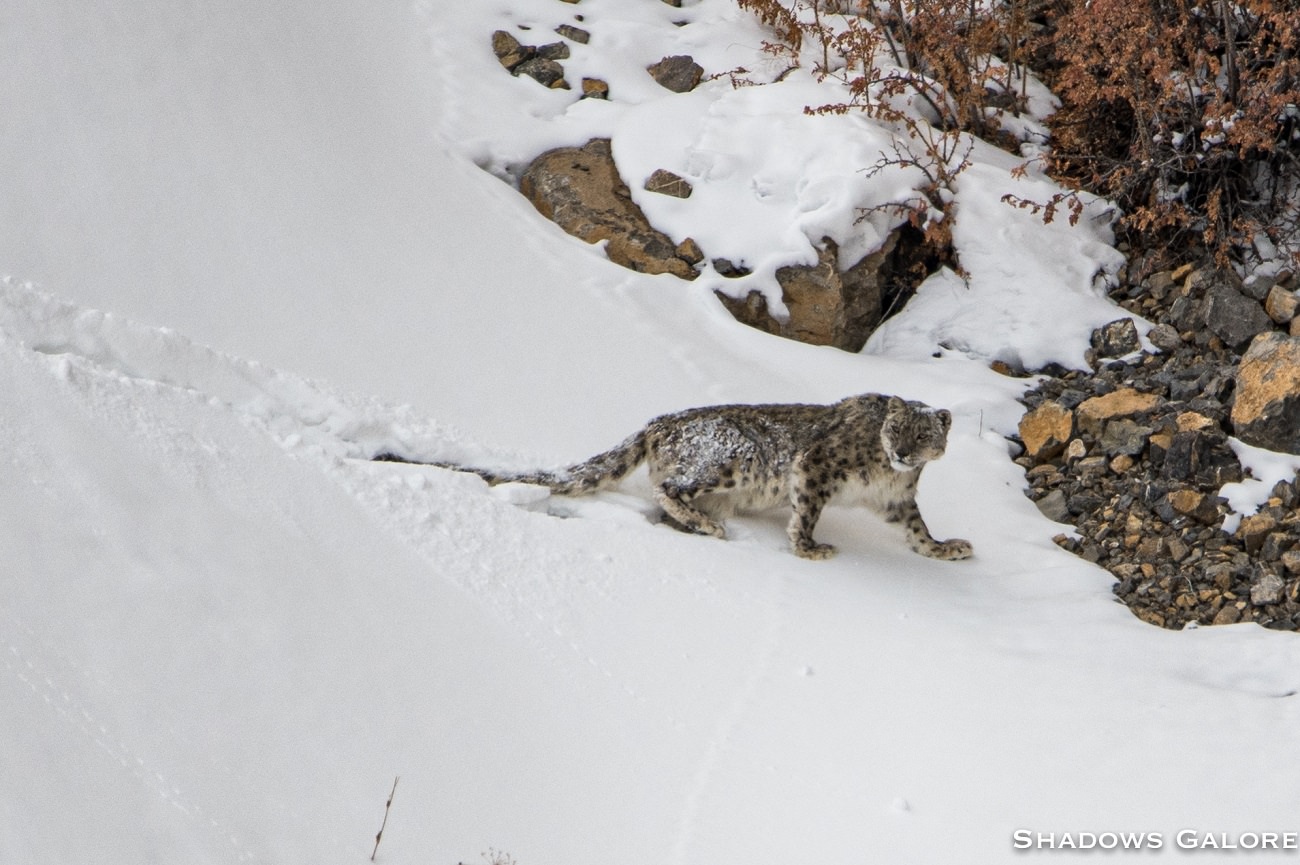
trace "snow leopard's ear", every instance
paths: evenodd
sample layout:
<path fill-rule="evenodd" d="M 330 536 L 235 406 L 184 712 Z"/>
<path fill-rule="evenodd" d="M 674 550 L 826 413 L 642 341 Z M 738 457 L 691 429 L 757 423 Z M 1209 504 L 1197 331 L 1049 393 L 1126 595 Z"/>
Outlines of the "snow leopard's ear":
<path fill-rule="evenodd" d="M 935 413 L 945 434 L 950 430 L 952 419 L 951 413 L 945 409 L 938 409 Z"/>
<path fill-rule="evenodd" d="M 894 415 L 905 412 L 907 408 L 906 402 L 897 396 L 892 396 L 888 398 L 887 407 L 887 414 Z"/>

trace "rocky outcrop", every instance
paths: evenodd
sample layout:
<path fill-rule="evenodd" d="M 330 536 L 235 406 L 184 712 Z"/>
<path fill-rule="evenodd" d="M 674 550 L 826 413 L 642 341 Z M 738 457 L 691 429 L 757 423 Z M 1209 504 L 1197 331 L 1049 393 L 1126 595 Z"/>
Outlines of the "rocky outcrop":
<path fill-rule="evenodd" d="M 1300 453 L 1300 339 L 1271 331 L 1256 337 L 1236 369 L 1236 395 L 1231 414 L 1232 424 L 1236 435 L 1246 443 L 1276 451 Z"/>
<path fill-rule="evenodd" d="M 1224 524 L 1230 512 L 1219 491 L 1223 484 L 1242 479 L 1244 471 L 1229 442 L 1229 434 L 1240 435 L 1239 406 L 1251 403 L 1244 391 L 1254 379 L 1276 382 L 1283 375 L 1259 371 L 1233 374 L 1238 356 L 1218 335 L 1203 328 L 1180 333 L 1166 320 L 1177 336 L 1160 354 L 1127 355 L 1121 360 L 1101 359 L 1095 371 L 1064 371 L 1046 378 L 1024 398 L 1028 409 L 1019 431 L 1025 451 L 1016 461 L 1026 469 L 1030 496 L 1049 519 L 1074 525 L 1076 534 L 1057 536 L 1057 544 L 1109 569 L 1116 577 L 1114 591 L 1143 621 L 1176 629 L 1192 622 L 1209 625 L 1252 621 L 1271 628 L 1300 630 L 1300 495 L 1294 481 L 1279 481 L 1258 513 Z M 1300 341 L 1273 332 L 1257 338 L 1241 368 L 1287 357 Z M 1105 333 L 1097 333 L 1093 345 L 1104 343 Z"/>
<path fill-rule="evenodd" d="M 652 274 L 669 273 L 684 279 L 694 279 L 698 273 L 669 237 L 653 228 L 632 199 L 616 168 L 608 139 L 594 139 L 581 148 L 569 147 L 551 150 L 536 158 L 525 171 L 520 182 L 520 190 L 541 213 L 562 227 L 565 231 L 590 243 L 606 242 L 606 253 L 611 261 L 637 271 Z"/>
<path fill-rule="evenodd" d="M 897 234 L 890 236 L 882 248 L 866 256 L 846 270 L 840 270 L 837 244 L 828 238 L 823 239 L 816 264 L 784 266 L 776 274 L 788 315 L 780 319 L 772 314 L 762 293 L 754 290 L 740 300 L 719 291 L 718 297 L 738 320 L 764 331 L 811 344 L 832 346 L 853 352 L 860 350 L 883 316 L 882 285 L 887 263 L 897 241 Z"/>
<path fill-rule="evenodd" d="M 693 280 L 705 254 L 690 237 L 678 244 L 652 227 L 642 211 L 634 203 L 616 168 L 609 140 L 597 139 L 580 148 L 559 148 L 540 155 L 523 173 L 519 188 L 541 213 L 575 236 L 592 243 L 605 242 L 609 260 L 640 272 L 670 274 Z M 855 352 L 861 349 L 883 316 L 882 287 L 898 236 L 894 233 L 880 249 L 841 271 L 836 243 L 824 238 L 815 264 L 784 266 L 775 273 L 788 314 L 779 318 L 769 310 L 765 295 L 756 289 L 739 299 L 718 291 L 722 303 L 740 321 L 767 332 L 816 345 L 828 345 Z M 691 194 L 690 182 L 660 168 L 645 181 L 645 190 L 686 199 Z M 713 265 L 720 275 L 737 277 L 750 273 L 746 268 L 716 258 Z"/>

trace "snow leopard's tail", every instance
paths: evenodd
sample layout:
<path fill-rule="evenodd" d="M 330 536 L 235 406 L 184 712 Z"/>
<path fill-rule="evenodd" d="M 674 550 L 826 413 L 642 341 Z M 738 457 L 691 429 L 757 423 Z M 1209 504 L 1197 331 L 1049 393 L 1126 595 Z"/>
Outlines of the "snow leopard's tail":
<path fill-rule="evenodd" d="M 643 430 L 631 436 L 618 446 L 580 463 L 562 469 L 513 473 L 443 462 L 413 460 L 388 452 L 379 453 L 372 460 L 434 466 L 476 474 L 492 485 L 515 482 L 544 486 L 561 495 L 581 496 L 612 487 L 639 466 L 646 459 L 646 434 Z"/>

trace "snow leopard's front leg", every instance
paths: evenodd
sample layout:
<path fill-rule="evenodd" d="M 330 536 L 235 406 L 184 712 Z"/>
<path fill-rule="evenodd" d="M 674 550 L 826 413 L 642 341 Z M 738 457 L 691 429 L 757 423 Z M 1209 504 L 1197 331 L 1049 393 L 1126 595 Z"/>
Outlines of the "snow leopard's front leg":
<path fill-rule="evenodd" d="M 909 547 L 915 552 L 928 557 L 943 560 L 959 560 L 971 557 L 974 549 L 968 540 L 954 539 L 939 541 L 934 538 L 926 525 L 914 500 L 902 504 L 897 510 L 890 508 L 906 526 Z"/>
<path fill-rule="evenodd" d="M 829 559 L 837 552 L 833 545 L 814 542 L 813 532 L 825 505 L 831 497 L 828 477 L 810 475 L 800 460 L 792 470 L 790 493 L 792 513 L 787 530 L 794 553 L 800 557 L 817 560 Z"/>

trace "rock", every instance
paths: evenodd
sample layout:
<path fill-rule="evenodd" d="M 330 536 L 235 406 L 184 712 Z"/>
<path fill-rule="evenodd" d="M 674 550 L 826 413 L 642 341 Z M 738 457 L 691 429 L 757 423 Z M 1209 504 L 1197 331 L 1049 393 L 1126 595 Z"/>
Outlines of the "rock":
<path fill-rule="evenodd" d="M 898 233 L 890 235 L 882 248 L 868 255 L 846 270 L 839 270 L 838 249 L 833 240 L 823 238 L 816 265 L 788 265 L 777 269 L 776 276 L 788 314 L 784 319 L 776 319 L 767 307 L 766 300 L 760 302 L 751 296 L 742 300 L 719 294 L 721 300 L 738 320 L 762 330 L 814 345 L 830 345 L 853 353 L 860 350 L 883 316 L 882 285 L 886 275 L 884 269 L 897 242 Z M 719 272 L 728 275 L 719 265 L 731 262 L 715 260 L 714 265 Z"/>
<path fill-rule="evenodd" d="M 1217 498 L 1202 492 L 1191 489 L 1179 489 L 1169 493 L 1166 498 L 1175 513 L 1191 518 L 1205 524 L 1213 524 L 1218 522 L 1220 515 Z"/>
<path fill-rule="evenodd" d="M 1277 482 L 1270 492 L 1270 499 L 1277 499 L 1279 505 L 1287 509 L 1295 509 L 1300 502 L 1300 493 L 1293 482 L 1284 479 Z"/>
<path fill-rule="evenodd" d="M 1280 556 L 1280 562 L 1287 572 L 1293 575 L 1300 575 L 1300 550 L 1293 549 L 1285 552 Z"/>
<path fill-rule="evenodd" d="M 1217 282 L 1210 286 L 1206 297 L 1205 326 L 1222 340 L 1225 345 L 1237 351 L 1245 348 L 1256 335 L 1273 329 L 1273 323 L 1258 302 L 1247 297 L 1226 283 Z"/>
<path fill-rule="evenodd" d="M 582 93 L 582 98 L 603 99 L 609 99 L 609 85 L 603 80 L 591 78 L 583 78 L 581 83 Z"/>
<path fill-rule="evenodd" d="M 1087 447 L 1081 439 L 1075 438 L 1070 441 L 1065 450 L 1065 458 L 1067 462 L 1075 462 L 1087 456 Z"/>
<path fill-rule="evenodd" d="M 524 46 L 509 31 L 497 30 L 492 35 L 492 46 L 495 55 L 504 67 L 512 72 L 521 64 L 536 55 L 536 49 L 530 46 Z"/>
<path fill-rule="evenodd" d="M 1243 474 L 1239 460 L 1228 445 L 1226 436 L 1216 432 L 1187 431 L 1175 433 L 1165 454 L 1160 473 L 1165 480 L 1181 482 L 1207 488 L 1219 488 L 1225 483 L 1241 481 Z"/>
<path fill-rule="evenodd" d="M 1064 450 L 1073 432 L 1074 414 L 1055 402 L 1046 402 L 1023 416 L 1019 424 L 1018 430 L 1027 452 L 1036 462 L 1052 459 Z"/>
<path fill-rule="evenodd" d="M 1267 314 L 1277 324 L 1289 324 L 1296 316 L 1300 302 L 1295 293 L 1275 285 L 1269 291 L 1264 307 Z"/>
<path fill-rule="evenodd" d="M 1161 271 L 1152 274 L 1144 280 L 1143 285 L 1147 293 L 1158 300 L 1164 299 L 1178 285 L 1171 271 Z"/>
<path fill-rule="evenodd" d="M 1181 432 L 1194 431 L 1213 431 L 1218 429 L 1218 423 L 1211 418 L 1197 412 L 1189 411 L 1178 414 L 1175 420 L 1177 430 Z"/>
<path fill-rule="evenodd" d="M 543 215 L 555 222 L 567 232 L 590 243 L 607 242 L 606 253 L 611 261 L 637 271 L 651 274 L 670 273 L 685 279 L 693 279 L 697 274 L 691 265 L 678 256 L 676 245 L 665 235 L 654 229 L 632 200 L 617 171 L 608 139 L 594 139 L 581 148 L 569 147 L 552 150 L 537 157 L 524 172 L 520 184 L 521 191 Z"/>
<path fill-rule="evenodd" d="M 668 56 L 647 68 L 648 73 L 662 86 L 674 92 L 683 93 L 693 90 L 702 80 L 703 70 L 690 56 L 684 55 Z"/>
<path fill-rule="evenodd" d="M 654 192 L 682 199 L 689 198 L 692 193 L 693 189 L 689 182 L 677 175 L 664 169 L 658 169 L 651 174 L 645 183 L 644 188 L 648 191 Z"/>
<path fill-rule="evenodd" d="M 1091 347 L 1098 358 L 1115 358 L 1124 356 L 1141 350 L 1141 343 L 1135 323 L 1132 318 L 1121 318 L 1095 329 L 1090 336 Z"/>
<path fill-rule="evenodd" d="M 1166 323 L 1159 323 L 1148 332 L 1148 338 L 1155 347 L 1165 352 L 1171 352 L 1182 346 L 1182 339 L 1176 328 Z"/>
<path fill-rule="evenodd" d="M 1042 514 L 1050 520 L 1060 523 L 1068 522 L 1070 513 L 1063 490 L 1057 489 L 1050 492 L 1035 503 Z"/>
<path fill-rule="evenodd" d="M 1283 599 L 1285 587 L 1284 581 L 1275 574 L 1266 572 L 1252 583 L 1250 591 L 1250 599 L 1252 604 L 1256 606 L 1267 606 L 1280 603 Z"/>
<path fill-rule="evenodd" d="M 1121 388 L 1106 394 L 1088 399 L 1081 403 L 1076 412 L 1076 419 L 1079 429 L 1095 436 L 1100 433 L 1105 422 L 1116 418 L 1136 416 L 1152 410 L 1159 401 L 1158 395 L 1139 392 L 1132 388 Z"/>
<path fill-rule="evenodd" d="M 1248 444 L 1276 451 L 1300 454 L 1300 338 L 1270 332 L 1257 336 L 1236 369 L 1236 394 L 1230 419 L 1236 436 Z"/>
<path fill-rule="evenodd" d="M 1098 440 L 1097 444 L 1101 451 L 1109 456 L 1124 455 L 1131 457 L 1141 454 L 1146 447 L 1148 438 L 1154 431 L 1152 427 L 1140 425 L 1127 418 L 1121 418 L 1106 423 L 1103 434 Z"/>
<path fill-rule="evenodd" d="M 1180 331 L 1185 332 L 1193 331 L 1203 327 L 1206 302 L 1204 297 L 1182 294 L 1175 299 L 1168 313 L 1169 322 Z"/>
<path fill-rule="evenodd" d="M 588 44 L 590 37 L 589 31 L 567 24 L 561 24 L 555 28 L 555 32 L 565 38 L 580 44 Z"/>
<path fill-rule="evenodd" d="M 1277 278 L 1273 275 L 1254 273 L 1240 282 L 1240 291 L 1246 296 L 1257 301 L 1263 302 L 1277 283 Z"/>
<path fill-rule="evenodd" d="M 558 61 L 568 59 L 571 55 L 571 51 L 567 43 L 561 41 L 536 47 L 537 56 L 544 59 Z"/>
<path fill-rule="evenodd" d="M 676 256 L 689 264 L 693 266 L 700 263 L 704 260 L 704 254 L 694 239 L 688 237 L 675 248 L 675 252 Z"/>
<path fill-rule="evenodd" d="M 1268 533 L 1264 538 L 1260 546 L 1258 554 L 1259 558 L 1264 561 L 1280 561 L 1282 555 L 1294 545 L 1295 540 L 1286 531 L 1274 531 Z"/>
<path fill-rule="evenodd" d="M 718 274 L 726 278 L 737 278 L 745 276 L 752 272 L 751 269 L 741 264 L 735 264 L 729 259 L 721 257 L 715 258 L 710 262 L 712 266 Z"/>
<path fill-rule="evenodd" d="M 1234 624 L 1240 621 L 1241 617 L 1241 611 L 1234 605 L 1231 604 L 1223 606 L 1214 617 L 1211 623 L 1213 625 L 1227 625 Z"/>
<path fill-rule="evenodd" d="M 1256 513 L 1242 518 L 1241 522 L 1234 536 L 1242 541 L 1244 550 L 1247 554 L 1254 555 L 1258 554 L 1266 539 L 1277 527 L 1277 520 L 1266 513 Z"/>
<path fill-rule="evenodd" d="M 535 56 L 521 63 L 512 70 L 515 75 L 527 75 L 550 89 L 568 89 L 568 85 L 564 78 L 563 66 L 557 60 Z"/>

